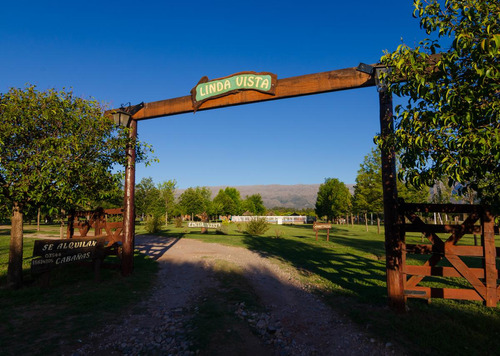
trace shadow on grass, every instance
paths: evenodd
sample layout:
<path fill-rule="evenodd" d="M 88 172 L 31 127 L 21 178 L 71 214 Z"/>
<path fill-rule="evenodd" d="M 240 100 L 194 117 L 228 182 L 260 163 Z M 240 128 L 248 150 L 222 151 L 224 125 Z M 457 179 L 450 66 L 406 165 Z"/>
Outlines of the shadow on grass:
<path fill-rule="evenodd" d="M 244 241 L 248 248 L 264 256 L 274 257 L 287 261 L 300 270 L 307 270 L 328 280 L 336 286 L 336 292 L 349 295 L 355 295 L 362 301 L 379 304 L 386 302 L 385 278 L 385 263 L 349 252 L 344 249 L 331 249 L 320 246 L 315 246 L 304 242 L 287 239 L 271 239 L 267 237 L 245 236 Z M 371 243 L 377 241 L 367 241 Z"/>

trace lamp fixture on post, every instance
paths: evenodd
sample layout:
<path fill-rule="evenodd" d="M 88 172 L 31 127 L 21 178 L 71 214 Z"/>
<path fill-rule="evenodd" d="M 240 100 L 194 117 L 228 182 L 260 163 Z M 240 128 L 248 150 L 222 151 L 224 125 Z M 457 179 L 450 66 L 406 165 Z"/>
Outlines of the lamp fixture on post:
<path fill-rule="evenodd" d="M 388 88 L 387 82 L 382 78 L 382 74 L 386 74 L 389 73 L 390 69 L 386 67 L 378 67 L 376 68 L 375 69 L 375 81 L 378 92 L 383 92 L 387 91 L 387 86 Z"/>
<path fill-rule="evenodd" d="M 120 108 L 120 109 L 115 110 L 112 114 L 113 120 L 116 125 L 128 127 L 130 123 L 130 121 L 131 115 L 127 112 Z"/>

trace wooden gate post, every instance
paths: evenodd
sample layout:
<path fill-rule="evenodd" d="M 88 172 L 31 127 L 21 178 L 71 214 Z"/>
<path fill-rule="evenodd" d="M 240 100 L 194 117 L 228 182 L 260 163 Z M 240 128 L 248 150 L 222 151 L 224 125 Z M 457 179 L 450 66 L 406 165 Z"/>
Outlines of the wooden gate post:
<path fill-rule="evenodd" d="M 494 230 L 494 218 L 488 209 L 484 209 L 482 216 L 482 242 L 484 257 L 483 263 L 484 263 L 486 292 L 485 305 L 488 307 L 495 307 L 498 301 L 497 290 L 497 282 L 498 272 L 496 266 L 496 252 Z"/>
<path fill-rule="evenodd" d="M 135 209 L 134 205 L 135 195 L 135 178 L 137 125 L 137 121 L 131 118 L 129 128 L 129 135 L 130 143 L 128 144 L 126 152 L 127 156 L 127 164 L 125 172 L 125 185 L 123 229 L 124 233 L 122 249 L 122 275 L 126 276 L 130 275 L 133 271 L 134 244 L 135 228 Z"/>
<path fill-rule="evenodd" d="M 387 289 L 390 306 L 397 311 L 404 312 L 406 305 L 406 299 L 404 295 L 403 250 L 404 237 L 400 235 L 397 195 L 396 166 L 394 149 L 385 147 L 381 149 L 382 176 L 383 188 L 384 214 L 385 237 L 386 259 L 386 269 Z M 393 132 L 392 101 L 392 95 L 382 88 L 379 93 L 380 116 L 381 136 L 385 137 Z"/>

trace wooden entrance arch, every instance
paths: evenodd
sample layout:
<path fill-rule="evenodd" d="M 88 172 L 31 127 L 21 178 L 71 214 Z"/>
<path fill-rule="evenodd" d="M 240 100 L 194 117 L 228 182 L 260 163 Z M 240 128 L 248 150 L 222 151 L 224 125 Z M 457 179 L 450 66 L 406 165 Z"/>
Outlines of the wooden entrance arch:
<path fill-rule="evenodd" d="M 271 100 L 275 100 L 322 93 L 376 86 L 376 78 L 381 67 L 362 65 L 356 67 L 281 79 L 277 80 L 274 95 L 255 91 L 241 91 L 206 101 L 198 107 L 197 111 L 213 109 Z M 393 151 L 385 150 L 381 151 L 382 165 L 385 229 L 387 286 L 389 302 L 392 307 L 399 310 L 404 310 L 405 306 L 402 246 L 403 242 L 399 230 L 397 204 L 395 157 Z M 134 194 L 135 178 L 135 148 L 131 145 L 127 150 L 127 162 L 125 184 L 124 215 L 124 233 L 122 263 L 122 273 L 127 276 L 133 271 L 134 234 L 135 230 Z M 130 137 L 135 140 L 137 133 L 137 121 L 193 112 L 192 96 L 181 97 L 136 105 L 126 108 L 111 110 L 110 113 L 124 111 L 130 116 L 129 127 Z M 381 135 L 388 135 L 392 129 L 392 97 L 382 89 L 379 94 Z"/>

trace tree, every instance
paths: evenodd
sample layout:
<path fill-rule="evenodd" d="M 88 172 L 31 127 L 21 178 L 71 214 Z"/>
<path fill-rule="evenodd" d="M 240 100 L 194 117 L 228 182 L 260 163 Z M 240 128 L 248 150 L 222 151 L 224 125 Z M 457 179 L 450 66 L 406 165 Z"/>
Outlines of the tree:
<path fill-rule="evenodd" d="M 328 220 L 333 220 L 350 211 L 351 207 L 351 195 L 346 185 L 342 182 L 335 178 L 326 178 L 324 183 L 319 187 L 315 209 L 316 214 L 320 217 L 326 216 Z"/>
<path fill-rule="evenodd" d="M 356 211 L 365 213 L 365 222 L 367 226 L 367 219 L 366 212 L 377 212 L 377 223 L 379 223 L 378 213 L 383 211 L 383 200 L 381 164 L 381 154 L 379 149 L 372 149 L 371 153 L 365 157 L 363 162 L 360 166 L 356 179 L 356 183 L 354 191 L 353 206 Z M 398 178 L 397 187 L 398 197 L 404 199 L 406 202 L 417 203 L 427 202 L 429 197 L 429 187 L 421 187 L 417 188 L 407 184 Z M 401 170 L 399 163 L 397 163 L 398 171 Z"/>
<path fill-rule="evenodd" d="M 381 159 L 380 150 L 372 149 L 371 153 L 365 156 L 363 163 L 360 165 L 360 169 L 356 178 L 356 184 L 354 190 L 353 204 L 356 211 L 364 213 L 366 228 L 368 231 L 367 212 L 376 212 L 378 217 L 378 213 L 383 211 L 383 195 L 382 186 Z M 377 217 L 377 223 L 379 220 Z"/>
<path fill-rule="evenodd" d="M 444 177 L 449 177 L 449 185 L 457 183 L 462 187 L 475 189 L 481 198 L 499 200 L 497 182 L 500 177 L 500 39 L 499 2 L 486 0 L 449 0 L 442 4 L 437 0 L 422 1 L 414 0 L 414 16 L 420 18 L 420 26 L 429 35 L 434 35 L 435 39 L 424 39 L 414 49 L 402 44 L 392 53 L 386 53 L 380 61 L 391 69 L 381 78 L 386 82 L 391 93 L 407 98 L 406 106 L 396 106 L 394 134 L 384 139 L 380 135 L 377 139 L 379 145 L 394 146 L 399 155 L 402 168 L 400 175 L 405 181 L 414 186 L 430 185 Z M 451 43 L 449 49 L 436 55 L 442 43 Z"/>
<path fill-rule="evenodd" d="M 217 195 L 214 197 L 213 202 L 217 208 L 217 212 L 219 212 L 225 215 L 239 215 L 242 211 L 242 203 L 240 193 L 236 188 L 230 187 L 226 187 L 224 190 L 220 189 Z"/>
<path fill-rule="evenodd" d="M 233 201 L 234 205 L 234 211 L 231 212 L 232 215 L 238 215 L 242 213 L 242 209 L 241 204 L 242 204 L 240 192 L 236 188 L 230 187 L 226 187 L 224 191 Z"/>
<path fill-rule="evenodd" d="M 235 202 L 231 198 L 224 190 L 220 189 L 217 195 L 214 197 L 213 202 L 216 211 L 214 212 L 217 214 L 229 215 L 233 215 L 236 211 L 236 207 Z"/>
<path fill-rule="evenodd" d="M 381 165 L 380 150 L 372 149 L 371 153 L 365 156 L 363 163 L 360 166 L 356 180 L 356 184 L 354 188 L 354 198 L 353 204 L 356 211 L 363 212 L 379 212 L 383 211 L 383 197 L 382 184 Z"/>
<path fill-rule="evenodd" d="M 190 187 L 183 192 L 179 198 L 179 204 L 184 214 L 195 215 L 200 214 L 206 212 L 210 210 L 210 198 L 211 194 L 210 190 L 206 187 L 198 187 L 194 188 Z"/>
<path fill-rule="evenodd" d="M 242 209 L 246 211 L 248 211 L 255 215 L 260 216 L 264 215 L 266 211 L 262 198 L 260 194 L 254 194 L 249 196 L 248 196 L 243 200 L 242 205 Z"/>
<path fill-rule="evenodd" d="M 169 223 L 168 222 L 168 217 L 171 216 L 174 211 L 175 207 L 175 194 L 176 184 L 177 184 L 175 180 L 169 180 L 158 184 L 158 187 L 160 198 L 164 205 L 165 209 L 165 224 Z"/>
<path fill-rule="evenodd" d="M 135 198 L 136 214 L 143 216 L 164 215 L 164 205 L 160 198 L 160 191 L 155 185 L 151 176 L 146 178 L 142 178 L 140 182 L 135 186 Z"/>
<path fill-rule="evenodd" d="M 0 94 L 0 121 L 2 125 L 0 132 L 0 194 L 12 213 L 8 276 L 8 284 L 14 288 L 22 285 L 23 233 L 23 213 L 31 207 L 39 207 L 42 203 L 47 206 L 68 209 L 85 206 L 91 201 L 105 198 L 119 182 L 120 174 L 113 171 L 114 164 L 126 162 L 124 153 L 127 141 L 127 135 L 122 128 L 115 126 L 111 120 L 103 115 L 104 111 L 98 102 L 75 97 L 72 92 L 49 90 L 42 92 L 38 91 L 35 86 L 27 86 L 24 90 L 13 88 L 4 94 Z"/>

